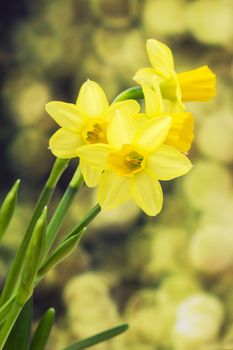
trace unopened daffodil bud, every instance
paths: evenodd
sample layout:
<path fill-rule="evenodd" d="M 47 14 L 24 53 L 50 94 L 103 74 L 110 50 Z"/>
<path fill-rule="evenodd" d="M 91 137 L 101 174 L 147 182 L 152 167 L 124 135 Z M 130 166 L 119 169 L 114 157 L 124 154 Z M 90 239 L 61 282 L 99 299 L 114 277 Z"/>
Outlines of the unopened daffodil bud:
<path fill-rule="evenodd" d="M 2 238 L 7 228 L 11 221 L 12 217 L 14 213 L 17 200 L 18 191 L 20 182 L 20 180 L 17 180 L 13 187 L 11 189 L 8 193 L 1 206 L 0 211 L 0 239 Z"/>
<path fill-rule="evenodd" d="M 21 278 L 19 286 L 16 297 L 17 302 L 22 305 L 29 299 L 32 293 L 36 279 L 38 269 L 42 259 L 45 245 L 46 224 L 47 211 L 47 207 L 45 207 L 35 226 L 31 240 L 29 244 L 23 265 Z"/>

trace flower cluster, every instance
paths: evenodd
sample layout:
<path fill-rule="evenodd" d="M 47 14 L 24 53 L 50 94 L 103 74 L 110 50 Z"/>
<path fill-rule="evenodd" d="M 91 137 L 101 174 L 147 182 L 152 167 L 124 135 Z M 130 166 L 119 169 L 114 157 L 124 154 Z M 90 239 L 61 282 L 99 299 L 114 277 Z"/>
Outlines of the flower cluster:
<path fill-rule="evenodd" d="M 159 180 L 170 180 L 185 174 L 193 167 L 186 155 L 191 145 L 193 138 L 193 115 L 185 111 L 184 101 L 204 101 L 210 99 L 215 93 L 215 76 L 207 66 L 179 74 L 175 73 L 172 53 L 168 47 L 158 41 L 151 39 L 147 41 L 147 51 L 152 67 L 140 69 L 133 78 L 141 87 L 146 105 L 143 112 L 138 101 L 131 99 L 109 104 L 103 90 L 95 81 L 87 80 L 81 87 L 76 104 L 55 101 L 49 102 L 46 106 L 46 110 L 61 127 L 50 139 L 49 147 L 54 155 L 60 158 L 80 157 L 80 167 L 86 184 L 90 187 L 98 186 L 98 199 L 102 209 L 111 209 L 130 199 L 134 200 L 139 207 L 148 215 L 153 216 L 160 212 L 162 206 L 163 196 Z"/>

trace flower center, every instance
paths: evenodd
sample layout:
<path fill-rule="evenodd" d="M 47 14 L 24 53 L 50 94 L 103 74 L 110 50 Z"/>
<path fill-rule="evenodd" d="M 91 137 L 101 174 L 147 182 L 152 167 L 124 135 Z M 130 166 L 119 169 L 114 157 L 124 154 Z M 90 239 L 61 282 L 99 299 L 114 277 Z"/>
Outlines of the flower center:
<path fill-rule="evenodd" d="M 82 134 L 83 139 L 86 144 L 105 143 L 107 143 L 106 134 L 107 123 L 97 120 L 92 119 L 94 120 L 89 120 Z"/>
<path fill-rule="evenodd" d="M 125 176 L 132 176 L 137 173 L 141 171 L 144 167 L 145 163 L 144 156 L 136 150 L 134 146 L 126 144 L 122 146 L 122 147 L 119 151 L 113 152 L 109 154 L 108 161 L 108 165 L 111 167 L 109 168 L 118 174 L 118 175 Z"/>
<path fill-rule="evenodd" d="M 127 166 L 133 170 L 142 168 L 141 167 L 141 164 L 143 160 L 143 156 L 138 153 L 136 151 L 132 151 L 126 155 L 124 159 L 124 161 Z"/>

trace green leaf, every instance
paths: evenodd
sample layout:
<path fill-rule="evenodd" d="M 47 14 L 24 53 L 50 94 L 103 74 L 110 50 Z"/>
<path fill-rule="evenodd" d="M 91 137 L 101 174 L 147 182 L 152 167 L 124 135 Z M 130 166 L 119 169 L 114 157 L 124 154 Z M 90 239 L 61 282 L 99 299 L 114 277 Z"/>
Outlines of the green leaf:
<path fill-rule="evenodd" d="M 64 240 L 58 247 L 52 255 L 47 258 L 40 268 L 38 272 L 38 277 L 40 278 L 52 268 L 54 267 L 67 257 L 74 250 L 78 243 L 84 232 L 84 229 L 80 231 L 80 232 L 73 236 L 69 238 Z"/>
<path fill-rule="evenodd" d="M 18 317 L 24 306 L 32 294 L 38 270 L 41 260 L 44 247 L 45 236 L 47 223 L 46 221 L 47 213 L 47 207 L 45 207 L 41 215 L 37 221 L 25 256 L 22 269 L 22 273 L 20 281 L 17 292 L 16 292 L 16 288 L 13 284 L 12 288 L 12 292 L 13 296 L 16 293 L 15 297 L 14 302 L 0 331 L 0 349 L 2 349 Z M 18 350 L 22 348 L 17 347 Z"/>
<path fill-rule="evenodd" d="M 63 173 L 67 167 L 69 163 L 70 159 L 61 159 L 57 158 L 54 164 L 48 179 L 40 195 L 33 212 L 30 222 L 26 231 L 19 249 L 18 250 L 15 258 L 11 266 L 1 295 L 0 302 L 1 307 L 12 295 L 12 286 L 16 286 L 18 284 L 24 259 L 28 248 L 29 243 L 31 239 L 35 225 L 44 207 L 49 204 L 51 198 L 57 183 Z"/>
<path fill-rule="evenodd" d="M 33 307 L 32 298 L 30 298 L 23 308 L 17 319 L 17 320 L 15 324 L 11 331 L 3 349 L 6 350 L 27 350 L 28 348 L 31 330 L 32 318 L 32 309 Z"/>
<path fill-rule="evenodd" d="M 51 308 L 47 310 L 47 311 L 43 316 L 40 321 L 35 332 L 31 342 L 29 350 L 44 350 L 47 343 L 53 325 L 55 314 L 55 309 Z"/>
<path fill-rule="evenodd" d="M 77 342 L 65 348 L 64 350 L 80 350 L 85 349 L 92 346 L 107 340 L 111 339 L 111 338 L 119 335 L 124 332 L 128 329 L 128 325 L 126 324 L 124 324 L 108 330 L 107 330 L 85 339 Z"/>
<path fill-rule="evenodd" d="M 11 189 L 8 193 L 1 207 L 0 212 L 0 241 L 6 231 L 8 226 L 10 223 L 14 213 L 16 205 L 18 192 L 19 186 L 20 184 L 20 180 L 17 180 Z"/>

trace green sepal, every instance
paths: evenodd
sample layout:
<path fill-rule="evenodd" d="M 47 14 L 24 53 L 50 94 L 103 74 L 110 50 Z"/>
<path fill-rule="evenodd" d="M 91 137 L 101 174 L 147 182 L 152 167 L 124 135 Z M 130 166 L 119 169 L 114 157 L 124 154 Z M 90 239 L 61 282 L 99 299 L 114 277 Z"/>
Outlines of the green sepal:
<path fill-rule="evenodd" d="M 6 350 L 26 350 L 28 349 L 30 337 L 32 321 L 32 313 L 33 305 L 31 297 L 24 306 L 19 315 L 8 337 L 3 349 Z"/>
<path fill-rule="evenodd" d="M 45 251 L 45 256 L 47 255 L 49 251 L 57 236 L 59 229 L 61 226 L 64 219 L 65 215 L 71 204 L 75 196 L 81 187 L 84 181 L 81 172 L 80 167 L 78 167 L 75 172 L 63 196 L 52 217 L 48 225 L 46 238 Z"/>
<path fill-rule="evenodd" d="M 65 159 L 57 158 L 50 173 L 49 177 L 46 183 L 46 187 L 52 189 L 54 189 L 55 188 L 60 177 L 68 166 L 70 159 Z"/>
<path fill-rule="evenodd" d="M 118 326 L 97 334 L 88 338 L 85 339 L 77 342 L 69 346 L 62 350 L 80 350 L 85 349 L 92 346 L 108 340 L 114 337 L 119 335 L 124 332 L 128 329 L 128 325 L 127 324 L 123 324 L 123 325 Z"/>
<path fill-rule="evenodd" d="M 134 86 L 134 87 L 127 89 L 122 92 L 115 98 L 113 102 L 117 102 L 127 100 L 129 99 L 140 100 L 144 99 L 144 95 L 141 86 Z"/>
<path fill-rule="evenodd" d="M 30 346 L 29 350 L 44 350 L 48 341 L 49 336 L 54 322 L 55 314 L 55 309 L 51 308 L 47 310 L 47 311 L 40 320 L 33 337 Z"/>
<path fill-rule="evenodd" d="M 101 211 L 101 208 L 99 204 L 96 204 L 82 219 L 79 223 L 80 224 L 76 225 L 74 229 L 70 232 L 66 238 L 67 239 L 78 234 L 79 232 L 88 226 Z"/>
<path fill-rule="evenodd" d="M 13 186 L 6 196 L 2 204 L 0 211 L 0 241 L 6 231 L 8 226 L 10 223 L 14 213 L 17 201 L 18 191 L 20 183 L 20 180 L 18 179 Z"/>
<path fill-rule="evenodd" d="M 35 226 L 31 240 L 28 247 L 23 266 L 21 278 L 20 282 L 16 296 L 16 300 L 19 304 L 23 305 L 28 299 L 31 296 L 36 278 L 38 269 L 41 262 L 42 257 L 44 249 L 47 224 L 47 207 L 45 207 Z"/>
<path fill-rule="evenodd" d="M 40 268 L 38 272 L 38 278 L 40 278 L 52 268 L 54 267 L 67 257 L 69 255 L 70 255 L 75 248 L 79 242 L 85 230 L 86 229 L 83 229 L 75 235 L 64 240 L 58 247 L 53 254 L 46 259 Z"/>

